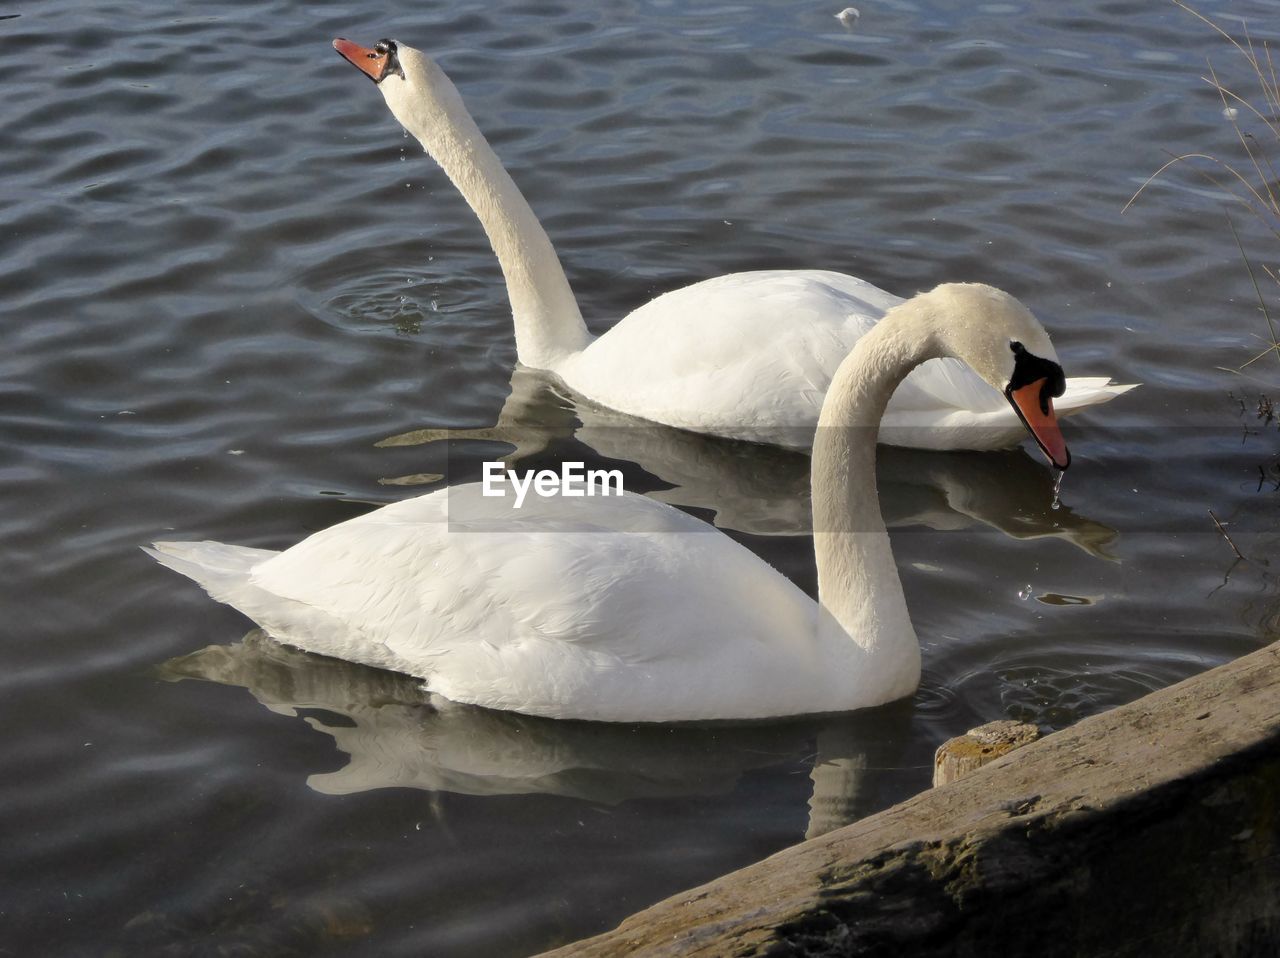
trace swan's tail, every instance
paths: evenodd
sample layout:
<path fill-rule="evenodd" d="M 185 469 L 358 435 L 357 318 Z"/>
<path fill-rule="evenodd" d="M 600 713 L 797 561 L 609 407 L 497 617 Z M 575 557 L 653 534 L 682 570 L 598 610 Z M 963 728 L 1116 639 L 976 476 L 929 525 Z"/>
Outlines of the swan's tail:
<path fill-rule="evenodd" d="M 313 606 L 268 591 L 256 583 L 254 573 L 263 563 L 277 556 L 278 552 L 207 541 L 193 542 L 156 542 L 145 551 L 163 565 L 195 581 L 213 598 L 236 609 L 250 618 L 275 640 L 306 650 L 378 667 L 405 670 L 403 664 L 389 655 L 369 654 L 363 646 L 370 643 L 353 642 L 352 631 L 346 623 Z M 376 653 L 384 648 L 374 642 L 372 647 Z"/>
<path fill-rule="evenodd" d="M 953 450 L 957 449 L 992 450 L 1014 447 L 1027 438 L 1026 429 L 1004 397 L 973 374 L 969 374 L 982 387 L 968 392 L 965 397 L 973 402 L 970 407 L 954 406 L 943 412 L 936 406 L 912 408 L 909 400 L 896 411 L 893 404 L 901 393 L 896 393 L 879 428 L 878 440 L 882 443 L 920 448 Z M 1053 401 L 1058 417 L 1066 417 L 1091 406 L 1107 402 L 1135 388 L 1137 384 L 1114 384 L 1106 377 L 1082 377 L 1067 379 L 1065 393 Z M 943 369 L 948 375 L 955 370 Z M 956 363 L 967 372 L 968 368 Z"/>
<path fill-rule="evenodd" d="M 145 551 L 163 565 L 195 581 L 215 599 L 243 610 L 243 598 L 254 588 L 250 583 L 252 568 L 279 553 L 273 551 L 225 544 L 212 541 L 193 542 L 154 542 L 151 548 L 143 547 Z"/>
<path fill-rule="evenodd" d="M 1107 402 L 1137 387 L 1140 384 L 1113 384 L 1108 377 L 1081 377 L 1067 379 L 1065 393 L 1054 400 L 1054 408 L 1059 416 L 1069 415 L 1087 407 Z"/>

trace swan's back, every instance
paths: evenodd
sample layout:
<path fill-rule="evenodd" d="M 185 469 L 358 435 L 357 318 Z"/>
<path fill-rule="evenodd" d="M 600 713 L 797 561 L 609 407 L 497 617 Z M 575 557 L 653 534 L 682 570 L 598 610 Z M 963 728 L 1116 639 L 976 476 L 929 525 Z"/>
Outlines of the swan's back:
<path fill-rule="evenodd" d="M 430 689 L 456 701 L 564 718 L 661 721 L 675 718 L 763 717 L 794 712 L 797 688 L 823 675 L 813 601 L 751 552 L 705 524 L 661 503 L 632 494 L 590 500 L 528 497 L 517 511 L 510 499 L 485 498 L 472 483 L 394 504 L 327 529 L 242 571 L 241 582 L 229 586 L 222 571 L 210 593 L 234 604 L 279 640 L 311 651 L 422 677 Z M 213 545 L 161 543 L 156 557 L 210 587 L 192 565 L 226 565 Z M 759 675 L 777 675 L 775 686 L 759 688 Z"/>
<path fill-rule="evenodd" d="M 807 449 L 831 378 L 854 344 L 902 299 L 853 276 L 822 270 L 776 270 L 729 274 L 669 292 L 636 309 L 579 354 L 568 359 L 556 371 L 571 388 L 610 408 L 679 428 Z M 1021 427 L 999 394 L 959 360 L 932 360 L 912 372 L 894 394 L 884 420 L 885 440 L 893 441 L 896 426 L 935 425 L 951 412 L 1004 412 L 1015 442 Z"/>
<path fill-rule="evenodd" d="M 635 310 L 557 371 L 570 387 L 605 406 L 668 425 L 736 437 L 804 446 L 809 440 L 788 439 L 787 431 L 816 421 L 831 375 L 852 346 L 896 298 L 871 285 L 831 271 L 752 271 L 718 277 L 666 293 Z"/>

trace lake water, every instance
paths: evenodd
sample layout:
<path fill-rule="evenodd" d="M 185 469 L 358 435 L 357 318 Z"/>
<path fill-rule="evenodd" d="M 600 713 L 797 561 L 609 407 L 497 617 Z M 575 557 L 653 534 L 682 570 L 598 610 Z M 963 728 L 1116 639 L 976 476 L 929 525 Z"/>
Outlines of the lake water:
<path fill-rule="evenodd" d="M 1 6 L 4 150 L 0 152 L 0 531 L 3 553 L 0 955 L 521 955 L 606 929 L 635 909 L 927 787 L 933 748 L 976 723 L 1009 716 L 1057 728 L 1255 649 L 1280 633 L 1276 570 L 1280 429 L 1256 413 L 1262 394 L 1280 398 L 1275 356 L 1232 372 L 1264 348 L 1267 329 L 1226 213 L 1258 266 L 1273 262 L 1276 238 L 1191 165 L 1171 171 L 1122 214 L 1124 203 L 1169 154 L 1195 151 L 1247 163 L 1219 96 L 1200 79 L 1207 55 L 1227 82 L 1249 93 L 1249 71 L 1205 25 L 1166 2 L 869 2 L 852 28 L 835 19 L 841 3 L 418 3 L 391 14 L 351 2 L 208 4 L 187 16 L 151 4 L 76 2 Z M 615 727 L 539 721 L 434 703 L 409 680 L 281 649 L 136 548 L 156 538 L 210 538 L 276 549 L 379 504 L 479 474 L 480 462 L 519 449 L 530 465 L 574 459 L 625 469 L 629 483 L 714 521 L 812 591 L 804 457 L 612 421 L 519 374 L 500 273 L 470 210 L 329 41 L 340 34 L 365 43 L 389 35 L 436 54 L 555 240 L 588 322 L 599 331 L 656 293 L 732 269 L 817 266 L 851 272 L 902 295 L 948 280 L 989 281 L 1024 299 L 1050 328 L 1069 375 L 1108 375 L 1143 388 L 1065 423 L 1075 462 L 1054 512 L 1049 471 L 1031 450 L 982 455 L 882 450 L 880 485 L 906 592 L 924 646 L 925 680 L 915 699 L 864 714 L 740 727 Z M 1258 40 L 1278 36 L 1274 4 L 1205 2 L 1200 9 Z M 425 442 L 431 429 L 493 427 L 487 441 Z M 1210 509 L 1249 561 L 1237 562 Z"/>

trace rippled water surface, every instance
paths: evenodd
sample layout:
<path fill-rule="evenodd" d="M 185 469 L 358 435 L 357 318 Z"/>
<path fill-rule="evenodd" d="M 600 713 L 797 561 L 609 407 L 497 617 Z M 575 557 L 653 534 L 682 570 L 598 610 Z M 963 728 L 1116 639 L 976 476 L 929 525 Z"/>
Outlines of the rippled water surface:
<path fill-rule="evenodd" d="M 634 909 L 925 788 L 934 747 L 976 723 L 1010 716 L 1057 728 L 1252 650 L 1276 637 L 1277 425 L 1254 413 L 1280 379 L 1272 356 L 1237 374 L 1267 331 L 1225 213 L 1262 263 L 1276 248 L 1262 225 L 1189 166 L 1160 180 L 1122 215 L 1124 203 L 1171 151 L 1245 159 L 1219 97 L 1199 79 L 1206 61 L 1248 93 L 1248 73 L 1205 25 L 1168 3 L 875 3 L 846 28 L 835 4 L 412 3 L 389 15 L 352 3 L 205 3 L 194 16 L 133 4 L 77 2 L 0 6 L 3 148 L 0 152 L 0 534 L 5 542 L 0 695 L 4 868 L 0 870 L 0 954 L 523 955 L 608 928 Z M 555 240 L 588 322 L 599 331 L 656 293 L 729 270 L 774 266 L 839 268 L 903 295 L 948 279 L 989 281 L 1023 298 L 1050 327 L 1069 374 L 1106 374 L 1143 388 L 1067 423 L 1075 461 L 1055 512 L 1049 473 L 1028 450 L 986 455 L 882 450 L 880 489 L 908 599 L 925 648 L 925 682 L 914 700 L 850 717 L 710 728 L 623 728 L 533 720 L 449 706 L 402 678 L 283 650 L 137 550 L 153 538 L 207 538 L 275 548 L 383 503 L 478 474 L 481 461 L 512 453 L 534 464 L 568 458 L 623 467 L 631 485 L 713 521 L 813 591 L 804 457 L 622 423 L 519 371 L 500 273 L 470 210 L 357 74 L 328 48 L 335 36 L 398 38 L 436 54 Z M 1274 4 L 1205 2 L 1202 11 L 1261 40 L 1280 32 Z M 473 441 L 431 442 L 444 427 L 474 429 Z M 1248 560 L 1238 562 L 1208 513 L 1212 509 Z"/>

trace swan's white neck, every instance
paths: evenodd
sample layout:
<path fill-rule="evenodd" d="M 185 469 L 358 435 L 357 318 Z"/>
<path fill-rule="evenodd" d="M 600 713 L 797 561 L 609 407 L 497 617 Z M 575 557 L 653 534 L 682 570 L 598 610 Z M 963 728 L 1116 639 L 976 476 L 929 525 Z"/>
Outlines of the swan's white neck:
<path fill-rule="evenodd" d="M 877 429 L 889 399 L 903 378 L 918 364 L 939 355 L 927 316 L 921 314 L 916 299 L 894 308 L 860 341 L 836 371 L 822 409 L 812 457 L 812 499 L 819 600 L 826 628 L 837 626 L 875 661 L 878 681 L 905 695 L 919 684 L 920 648 L 909 615 L 879 504 L 875 473 Z"/>
<path fill-rule="evenodd" d="M 432 61 L 422 56 L 401 58 L 408 80 L 389 75 L 379 86 L 394 115 L 441 167 L 477 215 L 503 270 L 513 314 L 518 359 L 528 366 L 551 369 L 568 356 L 581 351 L 591 340 L 553 245 L 525 199 L 474 122 L 454 85 Z"/>

